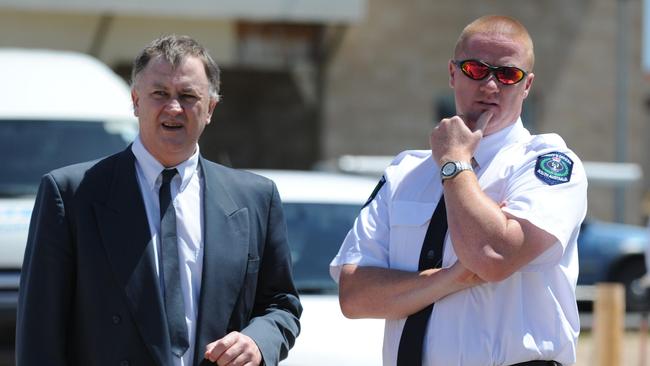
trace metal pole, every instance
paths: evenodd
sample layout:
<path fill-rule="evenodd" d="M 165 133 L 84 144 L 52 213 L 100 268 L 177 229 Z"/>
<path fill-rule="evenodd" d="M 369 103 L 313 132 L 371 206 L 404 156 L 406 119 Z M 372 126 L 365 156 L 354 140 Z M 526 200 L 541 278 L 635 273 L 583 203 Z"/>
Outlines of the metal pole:
<path fill-rule="evenodd" d="M 628 52 L 626 27 L 628 23 L 627 8 L 628 0 L 617 0 L 617 26 L 618 30 L 617 35 L 617 87 L 616 116 L 617 120 L 616 129 L 615 155 L 617 162 L 627 162 L 627 137 L 628 133 L 627 110 L 627 98 Z M 620 222 L 625 222 L 625 191 L 624 187 L 616 187 L 614 204 L 615 214 L 615 221 Z"/>

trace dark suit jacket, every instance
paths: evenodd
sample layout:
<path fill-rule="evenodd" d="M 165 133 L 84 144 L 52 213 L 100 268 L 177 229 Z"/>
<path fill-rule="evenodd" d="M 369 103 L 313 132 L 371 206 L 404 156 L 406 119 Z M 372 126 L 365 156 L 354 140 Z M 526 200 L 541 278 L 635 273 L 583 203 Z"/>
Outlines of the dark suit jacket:
<path fill-rule="evenodd" d="M 170 345 L 145 208 L 136 177 L 134 154 L 128 149 L 100 161 L 80 164 L 56 170 L 43 177 L 34 208 L 21 277 L 17 324 L 16 355 L 18 365 L 172 365 Z M 254 339 L 261 351 L 266 365 L 274 365 L 287 355 L 299 332 L 299 317 L 302 310 L 292 281 L 290 256 L 281 204 L 275 185 L 269 180 L 247 172 L 237 171 L 200 159 L 204 175 L 204 257 L 195 349 L 194 364 L 209 365 L 203 356 L 206 345 L 237 329 Z"/>

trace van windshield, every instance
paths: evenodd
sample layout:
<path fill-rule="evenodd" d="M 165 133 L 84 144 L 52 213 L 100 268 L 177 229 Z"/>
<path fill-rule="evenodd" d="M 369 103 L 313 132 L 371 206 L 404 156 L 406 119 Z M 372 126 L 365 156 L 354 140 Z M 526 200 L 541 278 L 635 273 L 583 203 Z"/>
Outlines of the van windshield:
<path fill-rule="evenodd" d="M 66 165 L 96 159 L 122 150 L 130 143 L 137 132 L 136 124 L 118 123 L 111 124 L 93 121 L 68 121 L 20 120 L 2 120 L 0 124 L 0 156 L 2 160 L 2 174 L 0 174 L 0 197 L 31 195 L 36 193 L 42 175 L 52 170 Z"/>

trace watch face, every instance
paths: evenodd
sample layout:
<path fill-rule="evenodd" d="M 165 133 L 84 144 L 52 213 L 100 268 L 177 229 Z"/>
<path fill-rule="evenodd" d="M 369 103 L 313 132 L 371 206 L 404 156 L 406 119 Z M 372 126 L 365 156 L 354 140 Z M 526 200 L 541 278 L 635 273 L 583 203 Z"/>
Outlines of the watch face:
<path fill-rule="evenodd" d="M 453 162 L 448 162 L 444 164 L 442 168 L 442 174 L 445 176 L 449 176 L 453 174 L 456 170 L 456 164 Z"/>

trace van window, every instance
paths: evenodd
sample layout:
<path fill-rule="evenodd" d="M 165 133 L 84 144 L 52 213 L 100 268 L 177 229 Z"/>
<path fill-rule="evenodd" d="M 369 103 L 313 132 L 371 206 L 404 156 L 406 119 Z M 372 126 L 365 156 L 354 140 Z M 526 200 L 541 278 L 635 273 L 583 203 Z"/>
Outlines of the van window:
<path fill-rule="evenodd" d="M 283 208 L 288 228 L 288 239 L 292 255 L 294 280 L 297 288 L 301 293 L 335 293 L 338 289 L 336 284 L 329 275 L 329 264 L 336 254 L 347 233 L 352 226 L 362 205 L 348 204 L 327 204 L 303 202 L 283 202 Z"/>
<path fill-rule="evenodd" d="M 2 120 L 0 124 L 0 156 L 3 160 L 0 178 L 0 196 L 18 196 L 35 194 L 42 175 L 54 169 L 71 164 L 95 159 L 115 153 L 125 148 L 131 141 L 137 132 L 134 124 L 132 128 L 125 123 L 123 128 L 115 128 L 115 124 L 110 124 L 94 121 L 64 121 L 26 120 Z"/>

